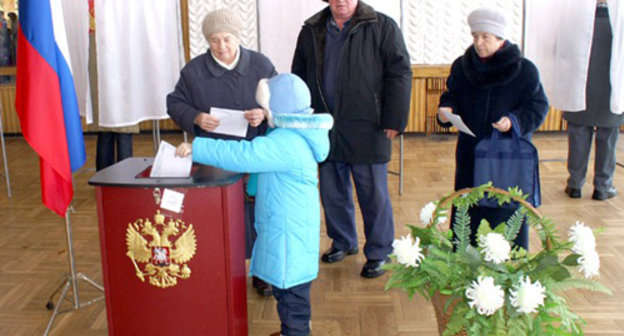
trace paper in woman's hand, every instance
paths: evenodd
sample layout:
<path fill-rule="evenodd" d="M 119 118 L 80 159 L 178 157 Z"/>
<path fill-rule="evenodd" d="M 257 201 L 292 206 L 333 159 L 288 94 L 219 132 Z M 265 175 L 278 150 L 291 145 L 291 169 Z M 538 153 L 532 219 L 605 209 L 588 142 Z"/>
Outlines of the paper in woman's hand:
<path fill-rule="evenodd" d="M 455 127 L 460 131 L 467 134 L 472 136 L 475 137 L 475 135 L 465 124 L 462 120 L 460 116 L 447 111 L 442 109 L 440 111 L 453 125 Z"/>
<path fill-rule="evenodd" d="M 219 118 L 219 126 L 214 129 L 213 132 L 223 134 L 236 136 L 241 137 L 245 137 L 247 133 L 247 129 L 249 124 L 244 115 L 244 111 L 219 108 L 210 108 L 210 114 L 218 118 Z"/>

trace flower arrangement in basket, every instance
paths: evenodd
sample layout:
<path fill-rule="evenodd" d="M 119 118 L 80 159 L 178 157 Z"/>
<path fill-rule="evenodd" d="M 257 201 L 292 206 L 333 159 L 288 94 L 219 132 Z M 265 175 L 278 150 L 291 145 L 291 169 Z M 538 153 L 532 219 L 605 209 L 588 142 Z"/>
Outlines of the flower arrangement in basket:
<path fill-rule="evenodd" d="M 411 297 L 417 292 L 433 302 L 440 334 L 444 336 L 457 335 L 582 335 L 583 320 L 570 310 L 564 298 L 556 293 L 577 288 L 612 294 L 609 289 L 591 278 L 598 274 L 600 263 L 593 231 L 582 223 L 578 222 L 571 228 L 568 240 L 561 240 L 552 221 L 541 216 L 537 210 L 525 201 L 526 196 L 516 188 L 511 188 L 507 191 L 492 187 L 491 183 L 477 187 L 460 190 L 428 204 L 421 211 L 420 217 L 425 226 L 420 227 L 408 225 L 412 233 L 393 242 L 393 258 L 397 262 L 384 266 L 392 273 L 385 288 L 403 288 Z M 512 201 L 518 202 L 520 206 L 506 222 L 492 229 L 485 219 L 481 221 L 477 234 L 477 247 L 470 244 L 470 219 L 467 208 L 475 205 L 486 196 L 497 199 L 499 206 Z M 542 249 L 533 254 L 520 247 L 511 246 L 525 218 L 537 232 L 541 241 Z M 455 207 L 454 231 L 441 229 L 451 205 Z M 584 277 L 574 276 L 580 272 Z"/>

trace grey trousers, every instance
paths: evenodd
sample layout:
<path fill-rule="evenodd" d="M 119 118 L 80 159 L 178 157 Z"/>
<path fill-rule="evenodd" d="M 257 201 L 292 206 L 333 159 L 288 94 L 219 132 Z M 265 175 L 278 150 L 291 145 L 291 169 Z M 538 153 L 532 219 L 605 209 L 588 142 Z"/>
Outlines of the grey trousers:
<path fill-rule="evenodd" d="M 596 133 L 595 147 L 594 178 L 594 190 L 607 191 L 613 184 L 613 176 L 616 165 L 616 145 L 619 134 L 619 127 L 602 127 L 582 126 L 571 123 L 568 123 L 568 152 L 567 167 L 569 174 L 567 185 L 572 188 L 580 189 L 585 182 L 585 178 L 587 170 L 593 135 Z"/>

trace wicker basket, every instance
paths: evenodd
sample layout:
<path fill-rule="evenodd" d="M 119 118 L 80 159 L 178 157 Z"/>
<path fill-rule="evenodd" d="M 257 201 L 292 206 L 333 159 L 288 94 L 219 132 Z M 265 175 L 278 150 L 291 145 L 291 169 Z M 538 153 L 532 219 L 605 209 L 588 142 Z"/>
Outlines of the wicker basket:
<path fill-rule="evenodd" d="M 446 330 L 446 324 L 448 323 L 453 312 L 453 310 L 458 300 L 456 300 L 450 304 L 446 312 L 444 310 L 448 300 L 450 299 L 450 296 L 441 294 L 438 292 L 436 292 L 431 299 L 435 313 L 438 326 L 438 330 L 440 335 Z M 464 331 L 455 334 L 455 336 L 465 336 L 468 334 Z"/>
<path fill-rule="evenodd" d="M 448 309 L 445 311 L 446 304 L 451 297 L 437 292 L 430 298 L 434 309 L 437 321 L 439 334 L 441 335 L 446 330 L 446 326 L 452 315 L 454 307 L 458 304 L 459 299 L 457 299 L 449 305 Z M 523 199 L 512 196 L 512 199 L 516 201 L 526 208 L 529 211 L 539 218 L 543 217 L 536 208 Z M 455 198 L 471 192 L 476 188 L 466 188 L 455 192 L 448 197 L 438 206 L 442 206 L 450 202 Z M 488 191 L 509 195 L 507 191 L 494 187 L 490 187 L 485 190 Z M 545 249 L 551 250 L 552 246 L 550 237 L 547 236 Z M 454 335 L 455 336 L 466 336 L 467 332 L 464 330 Z M 434 225 L 432 222 L 428 225 Z"/>

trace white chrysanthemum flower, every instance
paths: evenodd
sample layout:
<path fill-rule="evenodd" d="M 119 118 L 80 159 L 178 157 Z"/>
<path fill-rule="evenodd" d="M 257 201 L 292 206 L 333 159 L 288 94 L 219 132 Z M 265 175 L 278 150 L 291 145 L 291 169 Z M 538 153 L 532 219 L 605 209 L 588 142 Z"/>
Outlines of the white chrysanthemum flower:
<path fill-rule="evenodd" d="M 429 202 L 422 208 L 420 212 L 420 216 L 421 222 L 425 225 L 427 225 L 432 221 L 435 209 L 436 209 L 436 204 L 432 202 Z"/>
<path fill-rule="evenodd" d="M 424 259 L 424 255 L 421 253 L 422 251 L 421 247 L 419 246 L 420 242 L 420 238 L 417 236 L 415 241 L 412 245 L 412 238 L 409 234 L 404 237 L 401 237 L 401 239 L 397 239 L 392 243 L 393 249 L 393 254 L 397 256 L 397 262 L 400 264 L 406 265 L 406 267 L 418 267 L 420 262 Z"/>
<path fill-rule="evenodd" d="M 596 242 L 595 237 L 591 228 L 587 227 L 583 222 L 577 221 L 575 225 L 571 227 L 569 235 L 571 239 L 569 239 L 573 244 L 572 251 L 578 254 L 584 255 L 584 254 L 595 251 L 596 246 Z"/>
<path fill-rule="evenodd" d="M 433 219 L 436 208 L 436 204 L 432 202 L 429 202 L 422 208 L 420 214 L 420 218 L 424 226 L 430 224 Z M 435 225 L 445 222 L 447 219 L 447 217 L 442 215 L 446 215 L 446 211 L 442 211 L 440 212 L 441 216 L 437 218 Z"/>
<path fill-rule="evenodd" d="M 580 265 L 580 269 L 583 273 L 586 279 L 591 277 L 599 274 L 600 263 L 599 254 L 594 250 L 589 252 L 584 253 L 577 259 Z"/>
<path fill-rule="evenodd" d="M 504 292 L 499 285 L 494 285 L 494 277 L 487 277 L 479 276 L 477 281 L 473 281 L 471 285 L 466 290 L 465 295 L 470 301 L 468 303 L 471 308 L 476 308 L 479 314 L 484 315 L 491 315 L 503 306 L 504 302 Z"/>
<path fill-rule="evenodd" d="M 529 277 L 525 276 L 526 277 L 521 277 L 519 283 L 515 284 L 510 292 L 510 300 L 512 305 L 521 313 L 533 313 L 537 312 L 537 307 L 544 304 L 545 294 L 545 287 L 543 287 L 539 281 L 532 283 Z"/>
<path fill-rule="evenodd" d="M 482 250 L 481 249 L 481 253 L 485 254 L 485 260 L 497 264 L 499 264 L 507 260 L 509 260 L 510 256 L 511 247 L 508 241 L 504 237 L 504 236 L 498 233 L 491 232 L 484 236 L 479 236 L 478 241 L 479 246 Z"/>

